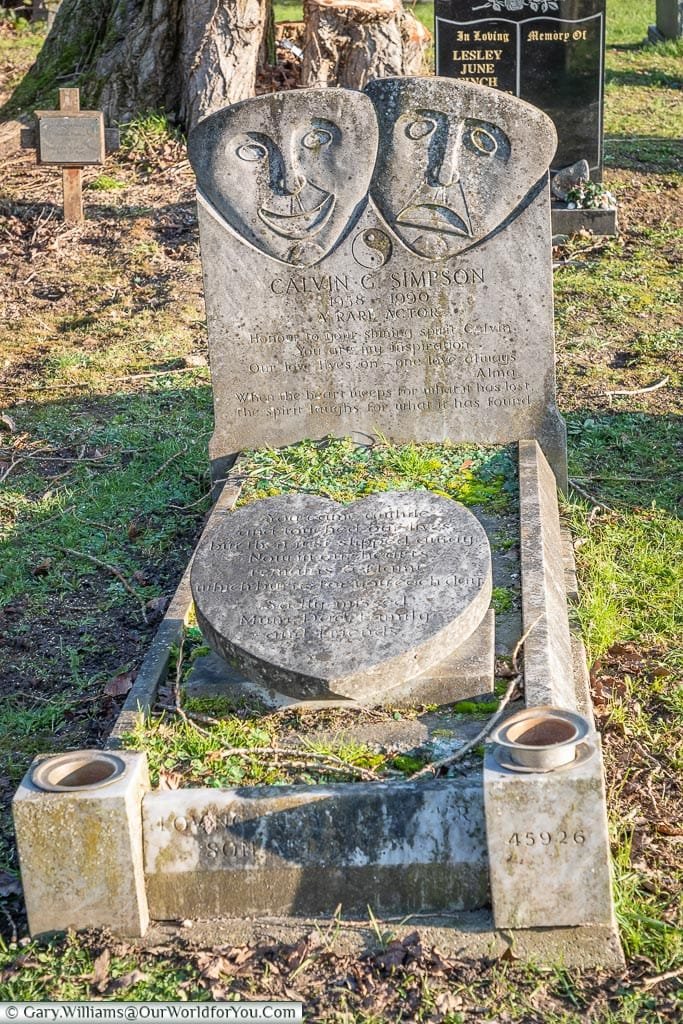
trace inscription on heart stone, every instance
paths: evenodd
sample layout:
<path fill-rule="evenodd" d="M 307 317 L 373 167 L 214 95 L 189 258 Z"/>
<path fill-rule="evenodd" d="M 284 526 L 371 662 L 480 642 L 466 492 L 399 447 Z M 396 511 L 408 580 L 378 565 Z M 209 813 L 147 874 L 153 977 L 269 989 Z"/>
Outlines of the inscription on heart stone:
<path fill-rule="evenodd" d="M 264 500 L 232 513 L 197 550 L 190 579 L 199 625 L 211 646 L 247 676 L 299 698 L 342 697 L 379 702 L 390 697 L 392 688 L 439 662 L 473 632 L 489 607 L 491 592 L 491 559 L 487 536 L 476 518 L 459 503 L 424 492 L 378 494 L 345 507 L 325 498 L 292 494 Z"/>

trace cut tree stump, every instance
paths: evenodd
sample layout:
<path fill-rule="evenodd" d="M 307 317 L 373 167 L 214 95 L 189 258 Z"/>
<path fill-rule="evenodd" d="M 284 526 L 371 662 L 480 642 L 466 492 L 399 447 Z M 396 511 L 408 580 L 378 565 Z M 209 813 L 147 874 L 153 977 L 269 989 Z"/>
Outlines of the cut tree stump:
<path fill-rule="evenodd" d="M 401 0 L 304 0 L 305 41 L 302 74 L 302 86 L 335 86 L 362 89 L 369 80 L 391 76 L 418 75 L 424 72 L 425 54 L 431 38 L 430 33 L 412 14 L 404 9 Z"/>

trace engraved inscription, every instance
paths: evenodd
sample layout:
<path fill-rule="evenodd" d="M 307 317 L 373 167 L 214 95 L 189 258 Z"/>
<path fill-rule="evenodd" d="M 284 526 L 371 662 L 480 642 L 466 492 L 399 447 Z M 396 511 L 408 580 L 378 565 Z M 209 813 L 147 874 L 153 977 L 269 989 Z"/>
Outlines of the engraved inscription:
<path fill-rule="evenodd" d="M 419 655 L 437 660 L 441 654 L 438 638 L 450 635 L 465 639 L 481 620 L 490 600 L 490 553 L 483 529 L 468 510 L 449 500 L 421 493 L 376 495 L 345 508 L 327 500 L 299 495 L 270 499 L 234 513 L 197 551 L 190 580 L 199 622 L 210 643 L 225 656 L 240 660 L 246 652 L 246 675 L 254 660 L 276 666 L 290 679 L 334 680 L 335 693 L 354 692 L 383 671 L 382 666 L 405 662 L 409 677 L 420 672 Z M 398 671 L 393 685 L 402 680 Z"/>
<path fill-rule="evenodd" d="M 249 390 L 235 391 L 235 414 L 239 419 L 259 415 L 274 421 L 295 417 L 338 417 L 418 411 L 446 413 L 453 409 L 522 408 L 542 399 L 541 382 L 530 380 L 521 366 L 518 351 L 519 333 L 511 321 L 479 319 L 475 301 L 465 313 L 454 307 L 454 322 L 444 323 L 443 308 L 452 288 L 457 300 L 458 286 L 483 286 L 487 280 L 484 267 L 459 267 L 414 271 L 389 271 L 382 275 L 355 275 L 274 277 L 268 286 L 274 294 L 325 294 L 318 330 L 251 332 L 250 341 L 262 354 L 260 359 L 250 359 L 245 370 L 253 382 Z M 316 390 L 307 385 L 312 374 L 385 370 L 394 381 L 398 371 L 408 370 L 429 382 L 421 386 L 344 387 Z M 263 388 L 269 377 L 291 380 L 292 389 Z M 434 379 L 434 371 L 448 371 L 443 381 Z"/>
<path fill-rule="evenodd" d="M 160 831 L 180 834 L 185 838 L 191 838 L 198 846 L 201 854 L 209 863 L 219 861 L 230 863 L 261 863 L 267 854 L 259 843 L 239 835 L 244 819 L 236 810 L 210 808 L 204 811 L 187 810 L 182 814 L 171 813 L 157 822 L 157 827 Z"/>

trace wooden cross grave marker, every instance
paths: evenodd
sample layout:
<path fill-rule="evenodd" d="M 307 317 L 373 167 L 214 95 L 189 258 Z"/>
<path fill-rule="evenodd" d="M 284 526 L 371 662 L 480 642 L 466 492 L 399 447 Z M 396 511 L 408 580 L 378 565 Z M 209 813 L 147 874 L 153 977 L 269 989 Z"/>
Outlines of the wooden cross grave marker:
<path fill-rule="evenodd" d="M 105 164 L 106 154 L 119 148 L 119 129 L 105 129 L 103 113 L 99 111 L 81 111 L 79 88 L 64 88 L 59 90 L 60 107 L 59 111 L 35 111 L 37 129 L 21 129 L 21 146 L 25 149 L 36 149 L 38 165 L 61 166 L 63 175 L 64 219 L 66 223 L 78 223 L 83 221 L 82 171 L 84 166 L 101 165 Z"/>

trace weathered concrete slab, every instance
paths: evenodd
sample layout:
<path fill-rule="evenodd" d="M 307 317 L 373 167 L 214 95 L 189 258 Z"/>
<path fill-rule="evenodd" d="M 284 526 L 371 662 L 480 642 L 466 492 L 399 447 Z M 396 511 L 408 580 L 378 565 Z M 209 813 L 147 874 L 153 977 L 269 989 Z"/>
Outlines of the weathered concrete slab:
<path fill-rule="evenodd" d="M 446 79 L 384 79 L 367 87 L 376 113 L 365 96 L 341 90 L 304 90 L 258 97 L 206 118 L 189 137 L 189 154 L 198 179 L 198 204 L 216 424 L 210 450 L 217 476 L 233 452 L 265 445 L 282 446 L 306 437 L 383 434 L 396 441 L 458 441 L 504 443 L 527 437 L 538 438 L 562 485 L 566 483 L 566 440 L 555 399 L 551 252 L 547 169 L 556 141 L 551 121 L 536 109 L 504 93 Z M 364 192 L 377 156 L 369 198 Z"/>
<path fill-rule="evenodd" d="M 552 705 L 568 709 L 576 708 L 576 699 L 565 578 L 564 546 L 561 532 L 555 478 L 537 442 L 521 441 L 519 447 L 520 527 L 523 621 L 524 631 L 531 630 L 524 644 L 524 672 L 527 705 Z"/>
<path fill-rule="evenodd" d="M 491 554 L 485 531 L 469 510 L 450 499 L 418 491 L 379 493 L 344 507 L 327 499 L 298 494 L 266 499 L 236 511 L 196 550 L 190 579 L 199 626 L 210 645 L 247 677 L 299 698 L 352 698 L 365 702 L 385 702 L 400 685 L 424 672 L 470 636 L 487 611 L 492 589 Z"/>
<path fill-rule="evenodd" d="M 615 924 L 565 928 L 496 930 L 489 910 L 415 917 L 408 916 L 403 920 L 380 918 L 378 922 L 380 930 L 401 940 L 418 930 L 423 948 L 436 948 L 444 955 L 472 959 L 510 957 L 536 963 L 561 964 L 568 969 L 601 967 L 617 970 L 624 967 L 624 958 Z M 356 921 L 325 918 L 288 918 L 271 916 L 267 920 L 238 917 L 209 920 L 184 921 L 182 927 L 168 922 L 152 924 L 144 939 L 135 944 L 140 948 L 153 948 L 178 938 L 204 948 L 262 943 L 282 943 L 293 945 L 313 932 L 323 936 L 327 948 L 338 956 L 359 956 L 382 948 L 377 936 L 377 925 L 364 917 Z"/>
<path fill-rule="evenodd" d="M 512 771 L 500 767 L 491 750 L 487 753 L 484 772 L 486 821 L 494 921 L 497 928 L 567 927 L 583 925 L 611 925 L 613 921 L 609 848 L 602 764 L 598 735 L 594 734 L 584 756 L 565 768 L 545 773 Z"/>
<path fill-rule="evenodd" d="M 379 914 L 407 914 L 421 911 L 471 909 L 488 904 L 488 876 L 481 778 L 479 773 L 454 780 L 414 783 L 341 784 L 333 786 L 300 786 L 218 791 L 203 789 L 148 794 L 142 806 L 147 890 L 153 919 L 275 914 L 312 915 L 333 913 L 340 902 L 345 914 L 366 914 L 368 904 Z"/>
<path fill-rule="evenodd" d="M 143 794 L 149 787 L 145 754 L 124 752 L 104 756 L 122 762 L 123 773 L 111 781 L 106 780 L 107 765 L 97 751 L 91 751 L 85 765 L 70 771 L 64 780 L 65 791 L 48 792 L 35 785 L 32 775 L 34 769 L 54 759 L 38 757 L 15 793 L 12 806 L 24 894 L 31 936 L 58 930 L 104 927 L 123 935 L 143 935 L 149 920 L 143 873 L 141 803 Z"/>

